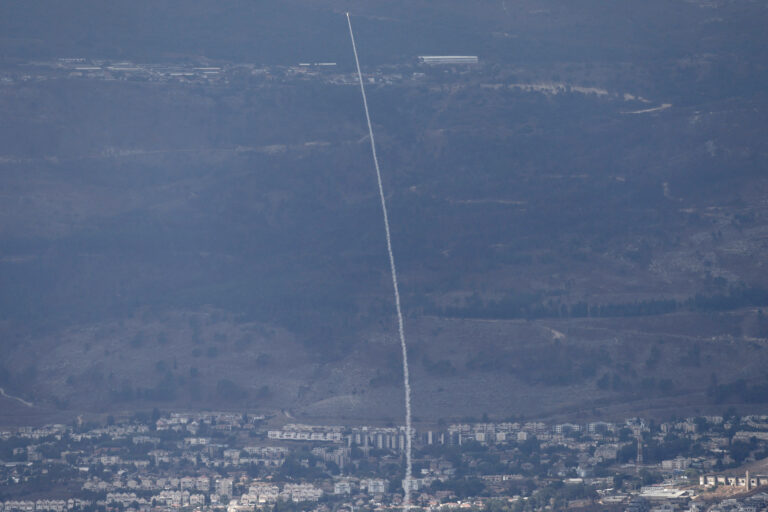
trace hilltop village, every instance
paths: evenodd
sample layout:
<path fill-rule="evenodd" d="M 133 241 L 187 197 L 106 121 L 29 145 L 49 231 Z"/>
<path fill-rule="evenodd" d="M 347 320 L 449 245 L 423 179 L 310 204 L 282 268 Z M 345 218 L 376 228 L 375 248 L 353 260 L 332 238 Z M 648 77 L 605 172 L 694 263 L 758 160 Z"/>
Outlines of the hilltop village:
<path fill-rule="evenodd" d="M 288 80 L 315 79 L 331 84 L 346 85 L 357 85 L 356 76 L 349 70 L 340 71 L 336 62 L 298 62 L 291 65 L 259 65 L 247 63 L 226 63 L 202 61 L 181 63 L 142 63 L 73 57 L 48 61 L 30 62 L 6 68 L 0 73 L 0 85 L 12 85 L 18 83 L 68 79 L 141 82 L 160 84 L 225 85 L 242 80 L 255 80 L 270 83 Z M 425 74 L 418 72 L 417 64 L 436 65 L 469 65 L 479 63 L 476 57 L 471 61 L 426 62 L 422 59 L 413 62 L 411 74 L 405 75 L 392 69 L 379 69 L 367 79 L 372 83 L 391 83 L 423 78 Z"/>
<path fill-rule="evenodd" d="M 118 420 L 109 415 L 101 424 L 82 421 L 38 427 L 22 427 L 0 432 L 0 512 L 126 511 L 133 512 L 197 511 L 246 512 L 259 510 L 292 511 L 379 510 L 399 508 L 403 494 L 405 427 L 278 424 L 275 417 L 228 412 L 165 413 L 156 410 Z M 731 413 L 662 423 L 648 422 L 635 418 L 620 424 L 604 422 L 552 424 L 526 421 L 472 422 L 442 425 L 414 432 L 414 505 L 427 509 L 520 510 L 614 510 L 640 511 L 768 510 L 768 466 L 760 464 L 768 455 L 768 416 L 742 416 Z"/>

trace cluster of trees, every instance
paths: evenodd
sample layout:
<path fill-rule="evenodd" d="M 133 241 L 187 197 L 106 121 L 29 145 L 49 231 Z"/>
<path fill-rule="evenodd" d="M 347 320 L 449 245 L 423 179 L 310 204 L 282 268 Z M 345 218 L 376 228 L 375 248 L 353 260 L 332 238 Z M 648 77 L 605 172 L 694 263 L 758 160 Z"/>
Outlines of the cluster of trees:
<path fill-rule="evenodd" d="M 646 393 L 657 392 L 663 394 L 671 394 L 675 389 L 675 385 L 673 380 L 668 378 L 658 379 L 651 377 L 644 377 L 638 381 L 635 377 L 634 372 L 629 372 L 630 375 L 613 372 L 606 372 L 596 381 L 597 387 L 603 390 L 622 391 L 639 391 Z"/>
<path fill-rule="evenodd" d="M 531 494 L 526 500 L 518 500 L 511 503 L 507 500 L 491 500 L 485 504 L 484 512 L 519 512 L 541 510 L 567 510 L 569 501 L 582 500 L 591 500 L 597 498 L 597 493 L 594 487 L 581 484 L 566 484 L 561 481 L 557 480 Z"/>
<path fill-rule="evenodd" d="M 426 371 L 432 375 L 443 377 L 449 377 L 454 375 L 458 372 L 453 363 L 447 360 L 441 360 L 433 361 L 426 355 L 422 357 L 422 364 Z"/>
<path fill-rule="evenodd" d="M 697 294 L 684 300 L 666 299 L 654 299 L 622 303 L 604 304 L 594 304 L 583 302 L 568 304 L 550 299 L 546 300 L 539 294 L 511 292 L 499 299 L 482 300 L 477 294 L 468 299 L 464 305 L 439 307 L 432 304 L 425 308 L 428 313 L 450 317 L 473 318 L 522 318 L 526 319 L 549 318 L 624 317 L 651 316 L 684 311 L 707 312 L 732 310 L 745 307 L 760 307 L 768 305 L 768 289 L 755 286 L 740 285 L 732 287 L 725 293 L 711 295 Z"/>
<path fill-rule="evenodd" d="M 674 434 L 669 434 L 661 441 L 652 438 L 644 440 L 643 445 L 643 457 L 645 462 L 652 463 L 659 463 L 663 460 L 669 460 L 679 456 L 695 457 L 704 455 L 706 450 L 700 445 L 685 437 L 681 437 Z M 637 454 L 637 441 L 622 448 L 617 455 L 619 462 L 626 462 L 633 461 Z"/>
<path fill-rule="evenodd" d="M 523 346 L 513 352 L 491 352 L 481 351 L 473 354 L 466 364 L 467 371 L 505 371 L 513 374 L 526 382 L 541 383 L 546 385 L 561 386 L 583 382 L 594 378 L 599 368 L 611 364 L 611 358 L 605 351 L 588 347 L 578 347 L 562 344 L 557 341 L 549 344 Z"/>
<path fill-rule="evenodd" d="M 150 387 L 133 386 L 132 382 L 126 378 L 118 387 L 109 390 L 110 401 L 117 402 L 146 401 L 155 402 L 167 402 L 176 400 L 181 397 L 181 393 L 188 394 L 192 400 L 198 401 L 203 399 L 203 385 L 198 378 L 199 374 L 196 368 L 192 368 L 189 379 L 183 376 L 173 374 L 170 370 L 166 370 L 158 382 Z M 239 401 L 248 398 L 250 394 L 247 389 L 232 380 L 224 378 L 218 380 L 214 387 L 210 389 L 210 394 L 220 401 Z M 270 390 L 268 386 L 263 386 L 257 390 L 255 396 L 262 399 L 270 396 Z"/>
<path fill-rule="evenodd" d="M 474 478 L 454 478 L 443 482 L 436 480 L 433 482 L 430 489 L 433 491 L 446 490 L 450 490 L 460 498 L 464 498 L 481 495 L 486 486 L 482 479 Z"/>
<path fill-rule="evenodd" d="M 718 384 L 714 379 L 707 390 L 707 394 L 710 399 L 716 403 L 725 403 L 732 400 L 747 403 L 764 403 L 768 402 L 768 381 L 756 384 L 749 384 L 745 379 L 738 379 L 732 382 L 724 384 Z"/>

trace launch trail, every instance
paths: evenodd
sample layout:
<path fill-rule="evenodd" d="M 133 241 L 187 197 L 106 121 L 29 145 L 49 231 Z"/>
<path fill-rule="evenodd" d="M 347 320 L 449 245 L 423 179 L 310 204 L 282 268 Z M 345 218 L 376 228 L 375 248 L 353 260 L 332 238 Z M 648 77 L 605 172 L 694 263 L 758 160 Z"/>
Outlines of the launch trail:
<path fill-rule="evenodd" d="M 365 113 L 369 134 L 371 150 L 377 178 L 378 188 L 383 217 L 395 302 L 398 324 L 398 330 L 402 353 L 405 402 L 406 452 L 406 470 L 404 482 L 404 497 L 403 504 L 406 511 L 411 505 L 412 459 L 412 429 L 411 406 L 411 394 L 406 340 L 395 261 L 392 246 L 389 221 L 380 168 L 377 155 L 373 130 L 359 60 L 349 13 L 346 14 Z"/>

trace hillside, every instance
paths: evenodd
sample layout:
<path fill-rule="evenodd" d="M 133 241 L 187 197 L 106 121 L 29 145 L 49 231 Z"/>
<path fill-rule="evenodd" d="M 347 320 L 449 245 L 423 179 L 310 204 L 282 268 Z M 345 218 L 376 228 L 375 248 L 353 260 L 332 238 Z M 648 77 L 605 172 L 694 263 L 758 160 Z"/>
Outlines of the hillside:
<path fill-rule="evenodd" d="M 470 10 L 459 2 L 355 6 L 354 14 L 389 204 L 412 362 L 415 415 L 424 421 L 459 417 L 626 416 L 765 407 L 768 282 L 764 268 L 767 254 L 766 95 L 764 8 L 745 2 L 570 3 L 486 2 Z M 0 128 L 0 387 L 36 406 L 25 413 L 57 415 L 160 407 L 286 409 L 298 417 L 398 421 L 402 413 L 400 361 L 382 226 L 364 121 L 344 19 L 345 2 L 295 2 L 273 7 L 236 2 L 226 9 L 210 2 L 107 9 L 96 3 L 61 13 L 30 2 L 9 2 L 0 7 L 0 114 L 5 121 Z M 478 54 L 481 63 L 467 68 L 418 65 L 417 54 Z M 1 412 L 8 420 L 19 417 L 19 401 Z M 300 62 L 336 62 L 337 66 L 298 66 Z"/>

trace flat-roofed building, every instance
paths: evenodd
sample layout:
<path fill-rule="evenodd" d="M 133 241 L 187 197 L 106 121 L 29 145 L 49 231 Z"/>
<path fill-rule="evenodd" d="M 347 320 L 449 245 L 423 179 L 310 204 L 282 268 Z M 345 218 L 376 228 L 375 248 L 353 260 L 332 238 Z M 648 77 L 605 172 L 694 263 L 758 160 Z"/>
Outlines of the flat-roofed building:
<path fill-rule="evenodd" d="M 477 56 L 460 56 L 454 55 L 452 56 L 418 56 L 419 62 L 423 64 L 436 65 L 453 65 L 476 64 L 480 61 Z"/>

